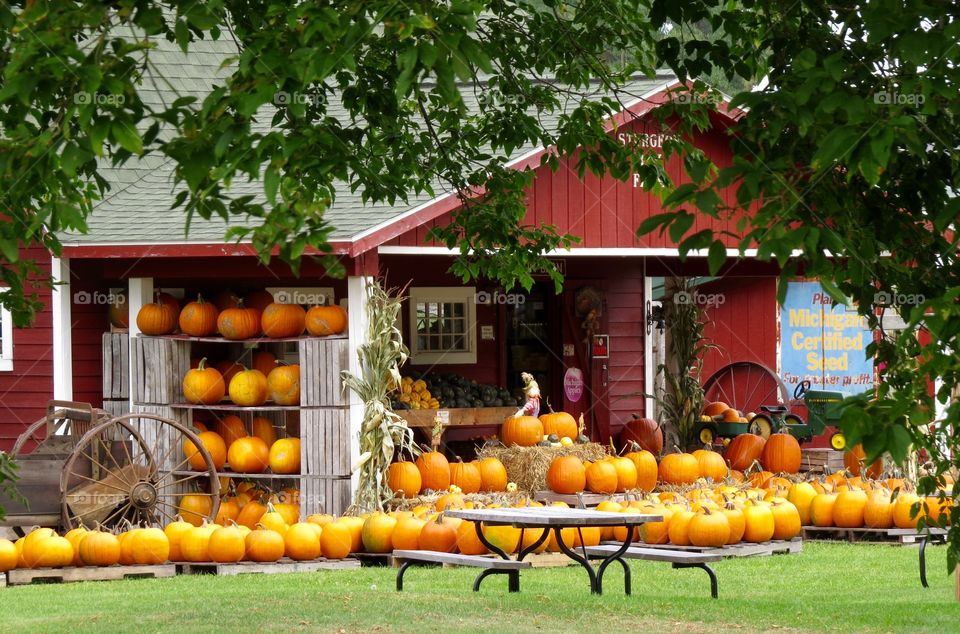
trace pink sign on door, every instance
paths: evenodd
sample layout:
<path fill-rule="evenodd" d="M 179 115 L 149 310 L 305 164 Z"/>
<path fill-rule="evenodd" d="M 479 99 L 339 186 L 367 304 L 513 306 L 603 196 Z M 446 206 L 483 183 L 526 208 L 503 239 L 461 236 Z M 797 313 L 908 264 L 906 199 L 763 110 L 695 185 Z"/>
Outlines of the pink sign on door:
<path fill-rule="evenodd" d="M 584 391 L 584 379 L 582 371 L 579 368 L 571 367 L 566 372 L 564 376 L 564 390 L 567 400 L 574 403 L 580 400 Z"/>

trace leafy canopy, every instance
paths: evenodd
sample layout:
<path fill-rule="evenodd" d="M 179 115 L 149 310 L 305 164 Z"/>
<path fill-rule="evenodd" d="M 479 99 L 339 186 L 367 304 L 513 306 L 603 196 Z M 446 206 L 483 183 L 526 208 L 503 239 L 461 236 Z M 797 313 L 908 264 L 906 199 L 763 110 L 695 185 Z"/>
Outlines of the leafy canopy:
<path fill-rule="evenodd" d="M 250 239 L 267 260 L 272 246 L 293 265 L 304 253 L 324 253 L 331 228 L 324 219 L 336 179 L 346 180 L 369 201 L 389 201 L 443 185 L 466 193 L 485 184 L 491 197 L 463 208 L 437 237 L 462 252 L 453 269 L 464 277 L 487 276 L 506 284 L 531 283 L 530 270 L 551 267 L 541 253 L 574 240 L 550 228 L 523 225 L 523 191 L 531 173 L 506 169 L 501 156 L 528 143 L 555 147 L 562 155 L 582 146 L 578 167 L 624 178 L 637 171 L 644 186 L 664 194 L 666 212 L 638 228 L 639 232 L 668 231 L 683 252 L 706 250 L 713 273 L 725 266 L 724 244 L 758 249 L 758 258 L 778 261 L 785 275 L 817 276 L 831 295 L 852 298 L 876 327 L 881 313 L 898 312 L 908 324 L 868 349 L 884 367 L 880 389 L 845 408 L 843 425 L 852 443 L 862 440 L 870 459 L 885 450 L 902 462 L 911 444 L 925 449 L 932 464 L 920 490 L 932 493 L 960 445 L 952 426 L 960 419 L 960 404 L 947 402 L 960 376 L 960 314 L 957 253 L 958 119 L 959 6 L 918 0 L 863 0 L 839 4 L 813 0 L 790 3 L 706 0 L 503 1 L 395 2 L 178 1 L 48 2 L 33 0 L 0 7 L 0 159 L 5 221 L 0 227 L 1 276 L 10 289 L 0 299 L 23 324 L 33 307 L 22 286 L 30 262 L 19 259 L 18 244 L 40 244 L 57 251 L 56 231 L 82 228 L 94 201 L 106 192 L 96 168 L 151 151 L 177 163 L 178 206 L 191 216 L 253 216 L 260 224 L 230 235 Z M 618 105 L 617 90 L 633 72 L 650 76 L 664 66 L 675 72 L 698 98 L 677 100 L 655 112 L 686 133 L 706 126 L 719 100 L 698 77 L 724 78 L 729 87 L 764 78 L 764 89 L 733 95 L 732 105 L 748 109 L 732 137 L 734 164 L 718 168 L 679 138 L 665 146 L 666 155 L 682 152 L 689 183 L 672 188 L 657 160 L 643 160 L 643 150 L 613 142 L 602 122 Z M 234 38 L 239 49 L 227 81 L 202 100 L 180 99 L 157 108 L 138 99 L 138 83 L 158 38 L 167 38 L 187 50 L 202 38 Z M 738 218 L 736 236 L 693 230 L 694 214 Z M 261 179 L 266 202 L 227 196 L 226 185 L 236 178 Z M 457 82 L 478 81 L 486 90 L 481 113 L 466 113 Z M 569 98 L 575 102 L 552 131 L 540 122 Z M 350 114 L 349 122 L 328 117 L 326 102 L 340 98 Z M 599 101 L 580 99 L 592 80 L 615 96 Z M 736 188 L 735 208 L 727 207 L 715 191 L 730 184 Z M 277 105 L 278 92 L 316 96 Z M 274 107 L 269 130 L 258 120 L 268 103 Z M 949 565 L 957 561 L 960 533 L 955 528 Z M 946 420 L 931 424 L 937 405 L 946 408 Z M 77 99 L 79 95 L 122 95 L 124 99 Z M 944 385 L 932 398 L 926 388 L 936 378 Z M 915 334 L 922 323 L 930 342 Z"/>

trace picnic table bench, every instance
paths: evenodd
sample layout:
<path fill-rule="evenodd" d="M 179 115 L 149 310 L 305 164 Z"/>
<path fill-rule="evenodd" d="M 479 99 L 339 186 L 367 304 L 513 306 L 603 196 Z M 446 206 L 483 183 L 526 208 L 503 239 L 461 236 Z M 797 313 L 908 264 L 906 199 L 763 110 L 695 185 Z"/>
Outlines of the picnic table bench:
<path fill-rule="evenodd" d="M 637 547 L 633 546 L 623 551 L 618 560 L 623 568 L 625 589 L 626 594 L 631 594 L 631 578 L 629 568 L 625 560 L 630 559 L 665 562 L 671 563 L 673 568 L 700 568 L 707 572 L 710 579 L 712 599 L 718 598 L 718 584 L 716 574 L 708 564 L 714 562 L 722 560 L 722 555 L 670 549 Z M 607 557 L 612 553 L 619 551 L 622 547 L 615 545 L 601 545 L 586 548 L 587 555 L 591 557 Z M 597 585 L 602 590 L 603 570 L 598 573 Z"/>
<path fill-rule="evenodd" d="M 404 561 L 397 577 L 397 589 L 402 591 L 402 576 L 411 563 L 446 563 L 485 568 L 474 583 L 474 591 L 478 590 L 483 579 L 492 574 L 507 574 L 509 592 L 519 591 L 519 571 L 531 566 L 523 559 L 543 545 L 553 531 L 559 549 L 588 572 L 591 592 L 601 594 L 601 589 L 598 580 L 611 562 L 618 561 L 630 545 L 635 527 L 649 521 L 661 521 L 663 516 L 637 513 L 619 513 L 557 507 L 526 507 L 518 508 L 462 509 L 447 511 L 446 515 L 468 521 L 473 521 L 478 538 L 494 556 L 464 555 L 417 550 L 394 551 L 395 560 Z M 586 547 L 581 547 L 579 553 L 564 542 L 561 535 L 562 529 L 590 527 L 626 526 L 628 536 L 622 545 L 603 557 L 597 569 L 590 562 Z M 519 544 L 523 544 L 522 531 L 530 529 L 541 529 L 541 536 L 533 543 L 521 548 L 515 560 L 507 553 L 488 541 L 482 530 L 482 525 L 510 525 L 522 530 Z M 629 595 L 629 583 L 624 587 Z"/>

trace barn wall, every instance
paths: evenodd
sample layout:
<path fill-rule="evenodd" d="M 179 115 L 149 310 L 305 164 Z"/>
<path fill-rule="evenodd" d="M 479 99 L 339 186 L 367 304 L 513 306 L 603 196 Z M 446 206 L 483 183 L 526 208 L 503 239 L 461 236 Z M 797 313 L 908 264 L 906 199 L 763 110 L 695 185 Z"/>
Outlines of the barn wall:
<path fill-rule="evenodd" d="M 35 292 L 43 307 L 37 314 L 32 325 L 27 328 L 13 328 L 13 371 L 0 372 L 0 444 L 0 450 L 9 450 L 17 438 L 26 426 L 44 416 L 48 400 L 53 396 L 53 363 L 51 289 L 39 283 L 30 288 L 29 282 L 26 286 L 27 292 Z M 48 252 L 41 248 L 22 249 L 19 257 L 36 261 L 42 274 L 49 275 L 51 268 L 51 258 Z"/>

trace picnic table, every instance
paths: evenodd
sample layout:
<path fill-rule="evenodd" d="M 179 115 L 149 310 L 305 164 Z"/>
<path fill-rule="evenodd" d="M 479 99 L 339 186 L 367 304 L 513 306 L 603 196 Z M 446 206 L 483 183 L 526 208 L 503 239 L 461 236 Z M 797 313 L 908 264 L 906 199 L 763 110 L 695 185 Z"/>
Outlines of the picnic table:
<path fill-rule="evenodd" d="M 524 507 L 513 508 L 461 509 L 446 511 L 447 516 L 474 522 L 478 538 L 490 551 L 504 560 L 511 560 L 510 555 L 488 541 L 482 532 L 481 525 L 509 525 L 524 530 L 543 529 L 541 536 L 533 543 L 517 552 L 516 562 L 520 562 L 544 543 L 553 530 L 559 550 L 583 567 L 588 573 L 591 593 L 602 594 L 602 578 L 604 570 L 615 561 L 623 567 L 625 578 L 625 591 L 629 595 L 630 581 L 630 570 L 623 556 L 630 547 L 635 528 L 643 523 L 662 521 L 662 516 L 653 514 L 609 512 L 559 507 Z M 626 527 L 627 536 L 621 545 L 602 558 L 597 568 L 592 565 L 585 546 L 581 547 L 580 553 L 568 546 L 561 537 L 561 530 L 576 527 L 583 545 L 581 528 L 621 526 Z M 484 576 L 497 573 L 496 568 L 483 571 L 477 581 L 477 586 Z"/>

